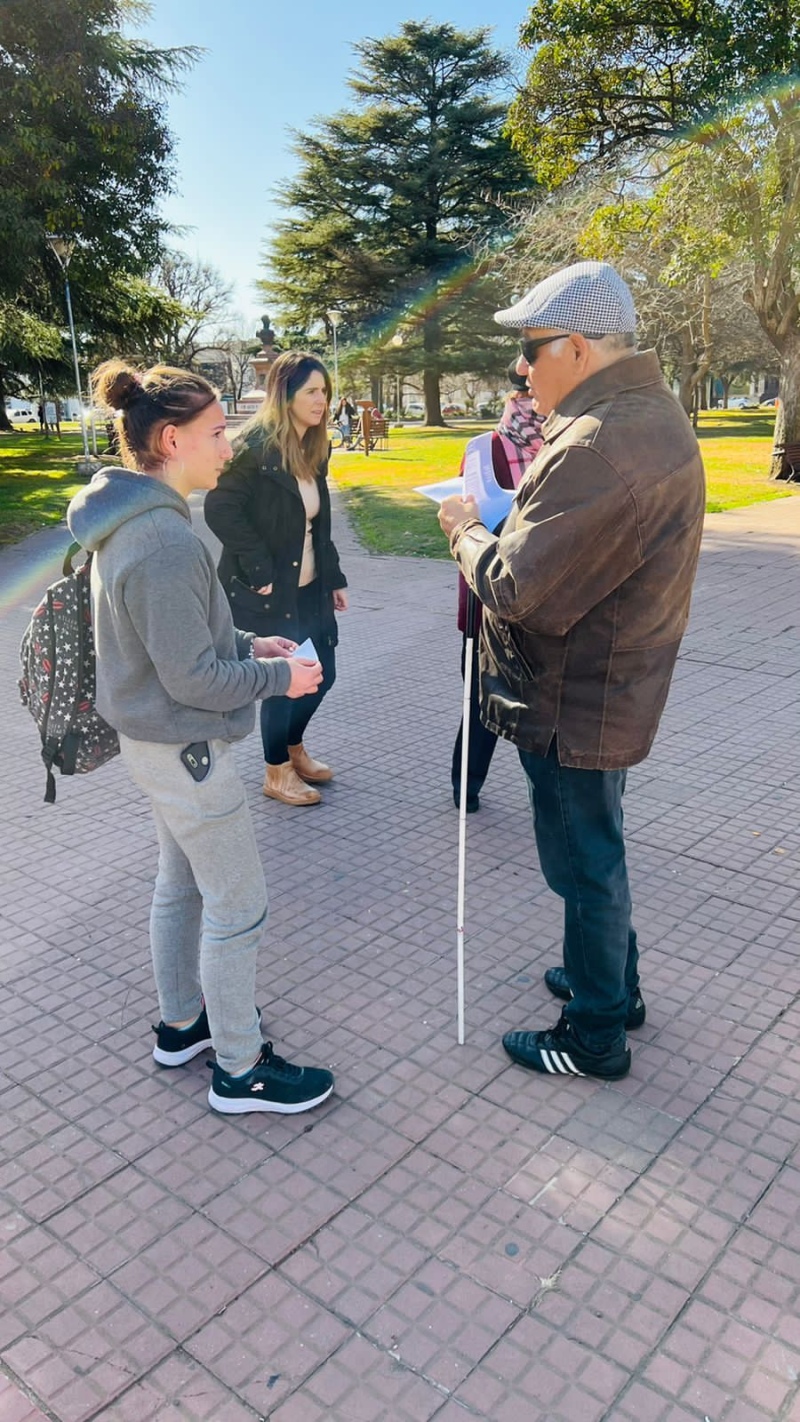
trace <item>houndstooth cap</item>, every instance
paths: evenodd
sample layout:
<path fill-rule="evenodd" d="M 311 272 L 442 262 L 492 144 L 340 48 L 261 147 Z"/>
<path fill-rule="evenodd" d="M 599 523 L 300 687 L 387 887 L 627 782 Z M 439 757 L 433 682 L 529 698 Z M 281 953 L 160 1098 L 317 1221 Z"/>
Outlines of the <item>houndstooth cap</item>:
<path fill-rule="evenodd" d="M 634 333 L 636 329 L 636 315 L 631 291 L 615 269 L 608 263 L 596 261 L 583 261 L 561 269 L 537 284 L 513 306 L 495 313 L 494 320 L 504 327 L 519 329 L 526 327 L 561 329 L 565 331 L 596 336 L 623 333 Z"/>

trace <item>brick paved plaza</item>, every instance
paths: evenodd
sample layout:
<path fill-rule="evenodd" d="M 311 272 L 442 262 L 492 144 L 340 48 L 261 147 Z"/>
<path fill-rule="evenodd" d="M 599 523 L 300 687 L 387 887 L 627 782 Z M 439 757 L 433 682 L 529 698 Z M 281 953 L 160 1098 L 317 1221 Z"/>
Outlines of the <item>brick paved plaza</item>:
<path fill-rule="evenodd" d="M 155 852 L 149 811 L 117 762 L 78 782 L 59 781 L 57 806 L 46 806 L 34 726 L 15 699 L 16 649 L 31 607 L 56 571 L 65 531 L 48 532 L 0 555 L 3 776 L 0 949 L 3 1014 L 0 1179 L 0 1422 L 256 1422 L 468 1422 L 800 1422 L 800 497 L 709 518 L 690 628 L 655 753 L 629 776 L 626 825 L 649 1020 L 632 1038 L 633 1071 L 617 1084 L 535 1077 L 508 1063 L 498 1040 L 507 1027 L 549 1025 L 558 1015 L 540 977 L 559 957 L 559 909 L 537 871 L 523 779 L 513 748 L 501 745 L 469 833 L 467 1046 L 455 1046 L 455 882 L 457 821 L 449 790 L 449 760 L 461 702 L 451 563 L 365 557 L 339 523 L 353 610 L 341 619 L 340 680 L 314 723 L 310 746 L 338 770 L 320 808 L 296 810 L 263 799 L 258 736 L 239 748 L 271 890 L 271 919 L 258 974 L 265 1029 L 279 1051 L 335 1068 L 337 1093 L 313 1115 L 220 1117 L 208 1111 L 206 1057 L 167 1073 L 152 1064 L 150 1023 L 158 1019 L 148 958 L 147 919 Z"/>

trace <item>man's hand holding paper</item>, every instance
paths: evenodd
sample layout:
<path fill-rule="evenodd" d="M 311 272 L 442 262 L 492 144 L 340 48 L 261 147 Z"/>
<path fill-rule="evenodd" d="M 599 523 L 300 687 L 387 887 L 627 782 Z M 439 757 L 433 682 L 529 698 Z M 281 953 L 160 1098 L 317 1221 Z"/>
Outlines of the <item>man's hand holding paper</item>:
<path fill-rule="evenodd" d="M 457 495 L 450 495 L 441 502 L 438 515 L 440 526 L 445 533 L 449 537 L 455 529 L 465 522 L 471 519 L 481 519 L 481 514 L 477 503 L 472 496 L 464 498 Z"/>

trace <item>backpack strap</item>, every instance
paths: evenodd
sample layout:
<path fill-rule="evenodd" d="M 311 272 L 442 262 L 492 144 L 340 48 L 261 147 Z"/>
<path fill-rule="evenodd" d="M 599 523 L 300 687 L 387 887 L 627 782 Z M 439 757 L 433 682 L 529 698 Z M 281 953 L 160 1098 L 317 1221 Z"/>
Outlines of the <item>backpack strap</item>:
<path fill-rule="evenodd" d="M 74 560 L 76 555 L 82 551 L 82 544 L 77 541 L 72 541 L 67 548 L 64 558 L 62 568 L 63 576 L 67 577 L 74 574 L 77 570 L 74 566 Z M 86 569 L 90 568 L 93 556 L 91 552 L 88 553 L 85 561 L 81 566 Z"/>

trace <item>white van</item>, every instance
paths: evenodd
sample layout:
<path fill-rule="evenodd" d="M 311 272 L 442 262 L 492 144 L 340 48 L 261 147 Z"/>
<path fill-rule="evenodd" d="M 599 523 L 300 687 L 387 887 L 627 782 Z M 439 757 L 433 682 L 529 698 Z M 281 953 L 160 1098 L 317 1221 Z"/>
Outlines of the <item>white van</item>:
<path fill-rule="evenodd" d="M 17 401 L 6 406 L 6 413 L 12 424 L 38 423 L 38 417 L 34 409 L 29 403 Z"/>

